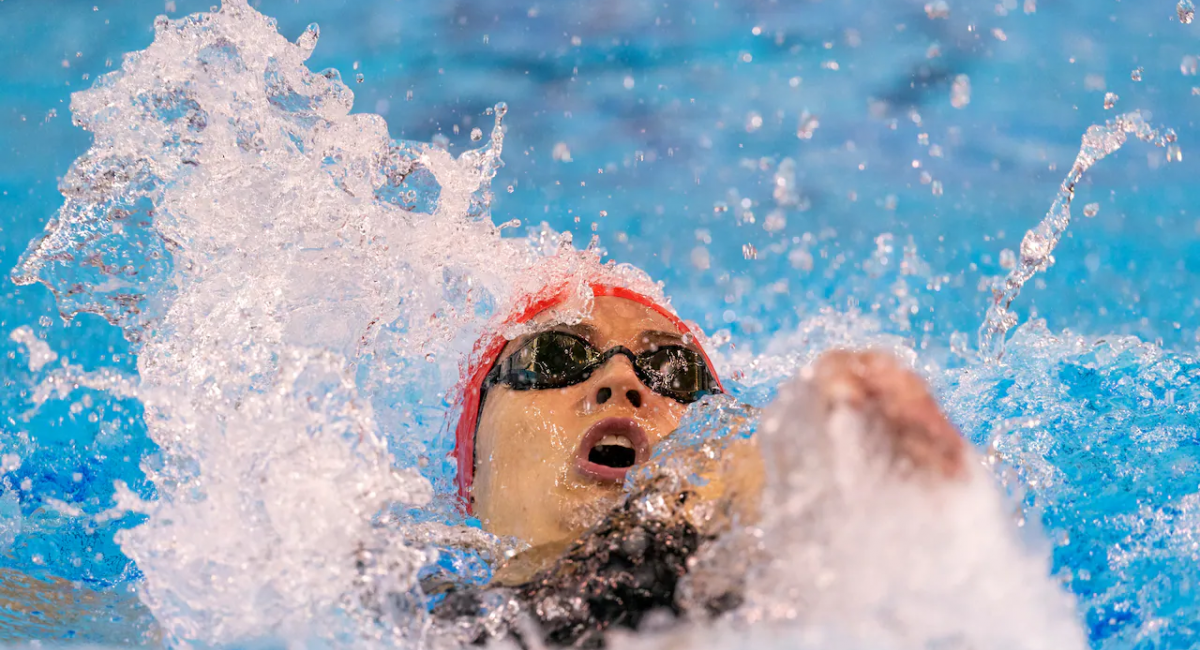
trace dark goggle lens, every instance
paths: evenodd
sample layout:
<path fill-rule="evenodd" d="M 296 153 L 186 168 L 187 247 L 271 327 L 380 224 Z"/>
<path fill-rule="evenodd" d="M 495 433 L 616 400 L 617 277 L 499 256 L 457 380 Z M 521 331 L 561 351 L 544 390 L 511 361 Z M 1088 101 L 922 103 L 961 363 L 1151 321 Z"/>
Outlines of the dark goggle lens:
<path fill-rule="evenodd" d="M 501 362 L 496 379 L 518 390 L 563 388 L 586 380 L 601 359 L 608 357 L 615 351 L 602 355 L 587 342 L 573 335 L 559 332 L 546 332 L 531 339 L 509 357 Z M 706 394 L 718 391 L 716 383 L 703 357 L 694 350 L 680 346 L 664 346 L 635 356 L 622 348 L 624 354 L 631 357 L 640 379 L 653 391 L 686 404 L 696 401 Z"/>
<path fill-rule="evenodd" d="M 505 378 L 513 388 L 526 389 L 565 387 L 581 380 L 581 374 L 595 358 L 594 350 L 582 340 L 566 334 L 551 332 L 537 336 L 525 344 L 505 362 L 508 368 Z"/>
<path fill-rule="evenodd" d="M 703 395 L 715 391 L 715 382 L 702 356 L 694 350 L 678 346 L 667 346 L 639 355 L 638 364 L 651 379 L 650 388 L 664 395 L 685 403 L 695 402 Z"/>

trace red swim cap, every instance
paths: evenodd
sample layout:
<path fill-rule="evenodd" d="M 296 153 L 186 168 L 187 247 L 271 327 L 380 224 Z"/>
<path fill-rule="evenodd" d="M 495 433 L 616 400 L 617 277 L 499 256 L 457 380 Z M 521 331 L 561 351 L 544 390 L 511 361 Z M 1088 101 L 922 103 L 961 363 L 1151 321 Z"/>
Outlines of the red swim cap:
<path fill-rule="evenodd" d="M 461 504 L 467 515 L 472 513 L 471 489 L 473 482 L 475 437 L 480 411 L 481 386 L 509 339 L 499 334 L 486 334 L 476 342 L 472 354 L 464 365 L 457 391 L 461 409 L 455 432 L 455 444 L 453 452 L 457 462 L 456 483 Z M 502 327 L 524 324 L 542 312 L 560 305 L 576 295 L 569 280 L 552 284 L 537 292 L 517 300 L 514 308 L 502 322 Z M 695 336 L 695 332 L 670 310 L 651 297 L 628 288 L 617 277 L 586 283 L 593 297 L 611 296 L 634 301 L 652 309 L 670 321 L 681 333 Z M 701 347 L 700 352 L 717 382 L 721 386 L 706 352 Z"/>

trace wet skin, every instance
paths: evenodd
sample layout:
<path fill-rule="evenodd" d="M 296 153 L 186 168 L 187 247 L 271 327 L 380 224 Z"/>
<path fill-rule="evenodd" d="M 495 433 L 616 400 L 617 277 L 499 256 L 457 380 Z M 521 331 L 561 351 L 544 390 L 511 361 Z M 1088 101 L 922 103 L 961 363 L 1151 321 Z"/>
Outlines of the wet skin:
<path fill-rule="evenodd" d="M 594 523 L 615 504 L 622 492 L 620 479 L 593 476 L 580 469 L 580 446 L 592 425 L 615 418 L 632 420 L 645 435 L 645 444 L 651 448 L 675 429 L 687 406 L 650 390 L 639 380 L 629 359 L 617 354 L 583 382 L 560 389 L 515 390 L 498 383 L 487 394 L 476 438 L 476 464 L 473 490 L 474 511 L 488 531 L 498 535 L 513 536 L 534 546 L 571 540 Z M 575 333 L 601 351 L 620 345 L 637 353 L 656 345 L 685 345 L 694 347 L 671 322 L 653 310 L 638 303 L 613 296 L 595 298 L 592 313 L 579 324 L 547 328 Z M 500 358 L 513 354 L 528 338 L 520 338 L 509 343 Z M 535 318 L 533 323 L 546 323 L 551 317 L 546 313 Z M 649 454 L 639 452 L 639 462 Z"/>
<path fill-rule="evenodd" d="M 600 479 L 579 470 L 580 445 L 592 425 L 611 418 L 629 418 L 640 426 L 651 448 L 675 429 L 688 406 L 653 392 L 639 381 L 628 358 L 617 355 L 581 383 L 561 389 L 515 391 L 503 385 L 494 386 L 487 396 L 476 439 L 476 477 L 473 492 L 475 512 L 489 533 L 515 537 L 539 549 L 531 559 L 531 570 L 563 547 L 601 519 L 622 496 L 622 480 Z M 968 448 L 956 429 L 947 421 L 924 381 L 887 353 L 834 350 L 823 355 L 802 373 L 810 379 L 797 389 L 816 391 L 828 412 L 838 403 L 880 419 L 879 431 L 896 463 L 907 471 L 938 481 L 962 478 Z M 620 344 L 638 353 L 653 345 L 682 344 L 692 346 L 668 320 L 644 305 L 619 298 L 599 297 L 590 316 L 577 325 L 551 327 L 580 335 L 601 351 Z M 697 491 L 704 500 L 726 499 L 744 520 L 754 520 L 763 483 L 763 460 L 753 441 L 729 447 L 718 461 L 697 456 L 697 472 L 707 480 Z M 513 354 L 527 339 L 510 341 L 500 358 Z M 533 322 L 548 322 L 546 314 Z M 639 453 L 639 465 L 649 455 Z"/>

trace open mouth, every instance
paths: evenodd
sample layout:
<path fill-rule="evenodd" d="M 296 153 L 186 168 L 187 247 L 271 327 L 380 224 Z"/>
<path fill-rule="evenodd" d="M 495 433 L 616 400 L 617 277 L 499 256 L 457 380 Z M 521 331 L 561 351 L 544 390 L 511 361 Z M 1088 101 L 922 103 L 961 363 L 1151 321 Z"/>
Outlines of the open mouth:
<path fill-rule="evenodd" d="M 608 418 L 595 424 L 586 432 L 577 452 L 576 463 L 577 469 L 586 477 L 602 481 L 623 481 L 628 470 L 636 464 L 645 460 L 649 451 L 648 439 L 643 429 L 634 420 L 627 418 Z"/>

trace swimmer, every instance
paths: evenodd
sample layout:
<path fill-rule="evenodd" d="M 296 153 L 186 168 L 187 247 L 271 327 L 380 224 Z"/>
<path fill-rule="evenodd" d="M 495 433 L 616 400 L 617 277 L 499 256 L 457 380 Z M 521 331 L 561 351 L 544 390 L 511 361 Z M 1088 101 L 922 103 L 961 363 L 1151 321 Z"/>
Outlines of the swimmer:
<path fill-rule="evenodd" d="M 458 494 L 463 512 L 476 517 L 487 532 L 520 541 L 529 548 L 496 568 L 487 589 L 458 588 L 442 595 L 433 616 L 460 641 L 479 642 L 504 635 L 521 641 L 525 615 L 533 618 L 542 639 L 552 645 L 599 647 L 607 630 L 617 626 L 636 628 L 653 610 L 687 614 L 679 599 L 684 579 L 694 573 L 697 555 L 736 521 L 751 525 L 756 520 L 767 466 L 753 438 L 729 443 L 715 460 L 702 452 L 685 458 L 705 480 L 681 486 L 655 474 L 651 453 L 673 434 L 689 406 L 726 391 L 703 345 L 704 336 L 669 310 L 649 281 L 637 281 L 581 255 L 556 273 L 535 268 L 530 276 L 551 279 L 523 294 L 476 347 L 460 383 L 459 416 L 454 425 Z M 842 406 L 864 415 L 901 471 L 941 482 L 962 478 L 969 448 L 941 413 L 923 381 L 884 353 L 829 352 L 780 394 L 804 392 L 815 398 L 807 415 L 832 434 L 831 415 Z M 720 614 L 741 604 L 740 584 L 693 584 L 689 588 L 704 614 Z M 124 607 L 144 621 L 145 640 L 156 641 L 161 634 L 140 602 L 87 591 L 74 598 L 88 607 Z M 62 594 L 77 587 L 60 582 L 36 583 L 7 575 L 12 601 L 28 603 L 33 589 Z M 51 608 L 57 621 L 75 610 L 59 595 Z M 496 602 L 515 605 L 499 622 L 480 614 L 496 609 Z M 629 473 L 649 469 L 631 494 L 626 490 Z"/>
<path fill-rule="evenodd" d="M 589 279 L 547 284 L 503 318 L 503 327 L 523 326 L 524 332 L 511 338 L 495 335 L 482 338 L 461 383 L 461 412 L 455 431 L 459 495 L 463 508 L 493 534 L 516 538 L 532 547 L 497 570 L 490 587 L 508 590 L 540 624 L 545 641 L 560 645 L 601 645 L 603 631 L 614 625 L 633 627 L 653 608 L 679 612 L 675 591 L 698 547 L 729 527 L 731 519 L 753 524 L 763 487 L 764 461 L 752 438 L 728 446 L 715 464 L 700 454 L 696 458 L 701 487 L 650 482 L 639 487 L 642 497 L 658 489 L 671 512 L 649 511 L 624 491 L 628 473 L 649 463 L 653 449 L 674 432 L 687 408 L 705 396 L 725 392 L 698 334 L 658 301 L 607 273 L 608 268 L 591 262 Z M 968 446 L 944 416 L 923 381 L 888 354 L 834 350 L 822 356 L 803 378 L 782 389 L 814 396 L 809 416 L 830 432 L 829 418 L 838 407 L 850 408 L 874 424 L 870 429 L 901 471 L 936 481 L 964 479 Z M 434 613 L 461 622 L 480 615 L 481 593 L 466 590 L 450 595 Z M 591 307 L 580 321 L 559 322 L 562 303 L 581 291 Z M 711 594 L 706 606 L 711 614 L 728 610 L 740 601 L 735 588 Z M 716 517 L 699 503 L 718 501 L 733 517 Z M 474 629 L 467 640 L 481 641 L 494 632 Z"/>

